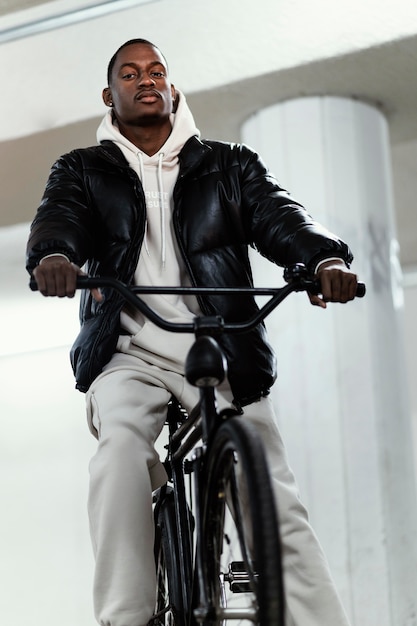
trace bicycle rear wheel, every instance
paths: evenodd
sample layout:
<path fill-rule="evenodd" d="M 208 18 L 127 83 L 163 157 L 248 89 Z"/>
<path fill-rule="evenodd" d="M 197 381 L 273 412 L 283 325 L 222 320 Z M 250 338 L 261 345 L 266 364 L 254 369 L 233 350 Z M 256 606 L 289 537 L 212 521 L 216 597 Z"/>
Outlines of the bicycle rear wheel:
<path fill-rule="evenodd" d="M 173 493 L 171 488 L 163 487 L 167 490 L 155 506 L 155 559 L 157 584 L 156 585 L 156 596 L 154 616 L 150 623 L 159 626 L 185 626 L 185 614 L 183 603 L 181 584 L 181 575 L 178 540 L 176 531 Z"/>
<path fill-rule="evenodd" d="M 203 539 L 206 566 L 206 591 L 208 595 L 209 609 L 206 624 L 214 625 L 255 623 L 261 626 L 282 626 L 284 622 L 284 597 L 280 546 L 277 515 L 268 471 L 262 444 L 255 428 L 241 417 L 233 417 L 222 423 L 209 449 L 206 482 L 206 497 L 204 510 Z"/>

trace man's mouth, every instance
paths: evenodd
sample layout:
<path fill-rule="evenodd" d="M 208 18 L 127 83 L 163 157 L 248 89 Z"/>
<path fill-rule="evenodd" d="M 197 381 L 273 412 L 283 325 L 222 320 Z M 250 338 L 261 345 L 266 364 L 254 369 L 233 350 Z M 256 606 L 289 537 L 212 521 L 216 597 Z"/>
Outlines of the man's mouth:
<path fill-rule="evenodd" d="M 155 91 L 151 91 L 145 90 L 147 91 L 143 91 L 139 92 L 136 96 L 136 99 L 141 101 L 142 102 L 152 103 L 158 100 L 160 97 L 159 93 Z"/>

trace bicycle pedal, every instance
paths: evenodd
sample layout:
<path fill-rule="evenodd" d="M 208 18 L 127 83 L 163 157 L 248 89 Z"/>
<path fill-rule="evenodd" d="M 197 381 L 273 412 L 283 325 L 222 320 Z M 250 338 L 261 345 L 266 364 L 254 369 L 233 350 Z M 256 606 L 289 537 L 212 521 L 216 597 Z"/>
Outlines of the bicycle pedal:
<path fill-rule="evenodd" d="M 247 593 L 251 591 L 251 586 L 249 582 L 231 582 L 229 586 L 231 592 L 234 593 Z"/>
<path fill-rule="evenodd" d="M 224 580 L 229 583 L 229 588 L 232 593 L 244 593 L 251 592 L 253 588 L 251 577 L 247 571 L 246 567 L 243 561 L 235 561 L 230 563 L 228 572 L 224 576 Z M 258 575 L 254 573 L 255 581 Z"/>

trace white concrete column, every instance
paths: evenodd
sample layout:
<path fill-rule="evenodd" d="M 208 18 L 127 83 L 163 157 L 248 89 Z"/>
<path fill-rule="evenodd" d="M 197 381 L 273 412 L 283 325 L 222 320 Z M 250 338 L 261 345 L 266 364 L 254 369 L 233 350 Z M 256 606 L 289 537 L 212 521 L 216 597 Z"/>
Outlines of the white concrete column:
<path fill-rule="evenodd" d="M 301 494 L 310 511 L 312 522 L 323 544 L 345 605 L 355 626 L 409 626 L 417 624 L 417 509 L 410 412 L 407 394 L 403 328 L 403 304 L 393 210 L 388 132 L 386 120 L 376 108 L 354 100 L 331 97 L 316 97 L 293 100 L 260 111 L 243 126 L 242 140 L 258 151 L 283 186 L 305 205 L 314 217 L 349 243 L 355 256 L 354 266 L 368 286 L 366 298 L 347 305 L 331 305 L 324 311 L 310 305 L 305 294 L 296 294 L 285 302 L 268 323 L 272 343 L 277 348 L 279 378 L 273 392 L 281 428 L 300 487 Z M 255 260 L 255 274 L 258 284 L 272 284 L 281 279 L 282 272 L 263 260 Z"/>

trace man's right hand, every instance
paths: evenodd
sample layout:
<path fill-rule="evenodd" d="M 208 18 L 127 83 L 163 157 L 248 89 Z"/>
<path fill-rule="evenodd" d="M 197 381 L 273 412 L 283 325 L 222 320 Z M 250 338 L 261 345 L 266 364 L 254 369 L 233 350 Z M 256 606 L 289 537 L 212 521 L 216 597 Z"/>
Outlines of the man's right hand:
<path fill-rule="evenodd" d="M 78 266 L 71 262 L 61 255 L 54 255 L 44 258 L 38 266 L 34 269 L 33 276 L 37 283 L 39 291 L 45 296 L 73 297 L 76 290 L 76 281 L 78 276 L 84 276 L 85 274 Z M 99 302 L 103 301 L 103 296 L 99 289 L 92 289 L 91 293 L 94 299 Z"/>

